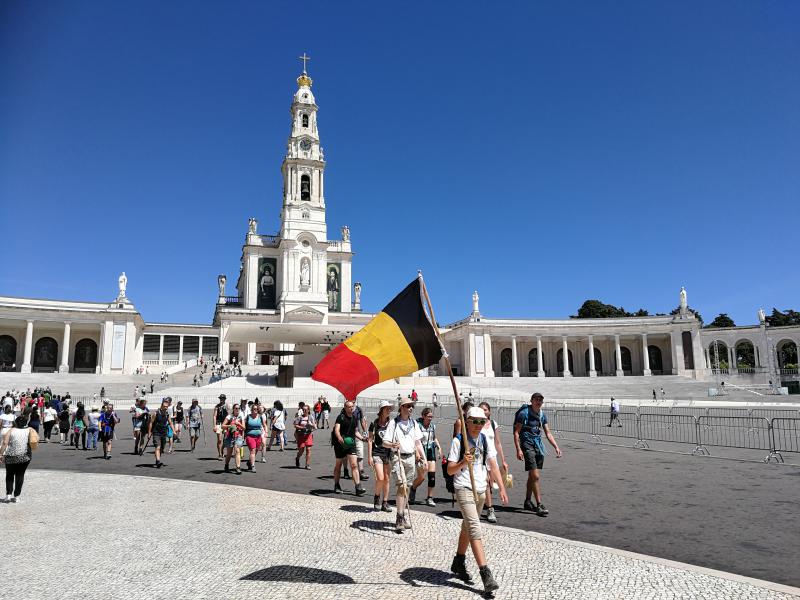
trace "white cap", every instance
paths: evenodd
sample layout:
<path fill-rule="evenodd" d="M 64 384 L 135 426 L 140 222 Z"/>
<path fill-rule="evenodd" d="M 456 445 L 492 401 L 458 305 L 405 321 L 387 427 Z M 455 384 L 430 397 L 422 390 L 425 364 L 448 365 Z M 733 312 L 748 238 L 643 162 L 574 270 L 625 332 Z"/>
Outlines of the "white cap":
<path fill-rule="evenodd" d="M 382 400 L 379 406 L 379 410 L 380 410 L 386 407 L 393 407 L 393 403 L 389 400 Z"/>
<path fill-rule="evenodd" d="M 466 417 L 469 419 L 479 419 L 486 420 L 487 418 L 482 408 L 478 407 L 471 407 L 467 413 Z"/>

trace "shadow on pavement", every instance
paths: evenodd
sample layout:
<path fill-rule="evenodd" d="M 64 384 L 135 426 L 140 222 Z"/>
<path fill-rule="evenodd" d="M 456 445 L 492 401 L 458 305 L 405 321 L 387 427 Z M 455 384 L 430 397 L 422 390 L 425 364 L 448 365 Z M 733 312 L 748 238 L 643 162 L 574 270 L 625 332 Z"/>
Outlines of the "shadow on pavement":
<path fill-rule="evenodd" d="M 353 579 L 347 575 L 334 571 L 305 567 L 289 565 L 277 565 L 253 572 L 240 578 L 241 580 L 254 581 L 289 582 L 294 582 L 328 584 L 343 585 L 356 583 Z"/>
<path fill-rule="evenodd" d="M 366 505 L 344 505 L 338 508 L 344 512 L 363 513 L 371 513 L 375 512 L 373 508 Z"/>
<path fill-rule="evenodd" d="M 451 581 L 456 577 L 448 572 L 435 569 L 420 567 L 411 567 L 400 572 L 400 576 L 401 580 L 415 587 L 420 587 L 420 583 L 424 584 L 450 587 L 476 593 L 481 593 L 477 589 L 470 587 L 456 581 Z"/>
<path fill-rule="evenodd" d="M 370 533 L 377 533 L 390 532 L 395 533 L 395 527 L 393 523 L 386 521 L 376 521 L 361 519 L 362 520 L 357 520 L 351 523 L 350 527 L 357 530 Z"/>

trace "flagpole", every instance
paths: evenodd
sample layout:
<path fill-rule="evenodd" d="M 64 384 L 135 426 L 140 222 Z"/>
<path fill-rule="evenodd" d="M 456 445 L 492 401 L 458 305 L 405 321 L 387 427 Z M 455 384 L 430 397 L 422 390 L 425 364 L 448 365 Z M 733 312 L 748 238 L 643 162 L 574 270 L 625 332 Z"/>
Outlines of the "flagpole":
<path fill-rule="evenodd" d="M 418 271 L 418 277 L 420 281 L 422 292 L 429 310 L 433 327 L 443 353 L 443 358 L 445 362 L 454 394 L 455 402 L 461 424 L 462 436 L 462 447 L 464 448 L 465 456 L 468 449 L 468 441 L 465 416 L 463 412 L 451 364 L 442 339 L 434 313 L 432 305 L 421 271 Z M 474 500 L 477 507 L 478 505 L 478 496 L 476 488 L 472 462 L 467 464 Z"/>

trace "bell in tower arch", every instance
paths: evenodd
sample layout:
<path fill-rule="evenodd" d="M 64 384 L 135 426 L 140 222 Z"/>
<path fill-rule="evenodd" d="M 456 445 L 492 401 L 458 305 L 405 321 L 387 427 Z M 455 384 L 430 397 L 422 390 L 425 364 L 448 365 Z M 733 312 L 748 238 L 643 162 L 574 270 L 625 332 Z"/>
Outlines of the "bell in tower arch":
<path fill-rule="evenodd" d="M 300 193 L 301 199 L 306 201 L 310 200 L 311 190 L 310 178 L 307 174 L 301 176 L 301 180 Z"/>

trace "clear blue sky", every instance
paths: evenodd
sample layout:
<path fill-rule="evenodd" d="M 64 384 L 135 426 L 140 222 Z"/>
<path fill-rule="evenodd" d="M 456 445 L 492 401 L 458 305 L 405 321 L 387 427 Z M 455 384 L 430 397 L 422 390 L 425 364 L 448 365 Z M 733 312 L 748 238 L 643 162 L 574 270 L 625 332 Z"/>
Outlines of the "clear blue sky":
<path fill-rule="evenodd" d="M 378 310 L 422 268 L 442 323 L 467 315 L 473 288 L 480 291 L 482 312 L 489 317 L 568 317 L 587 298 L 664 313 L 676 306 L 681 285 L 707 321 L 725 311 L 739 323 L 753 323 L 758 306 L 800 309 L 800 240 L 797 223 L 800 179 L 800 2 L 712 2 L 394 3 L 0 1 L 0 218 L 5 238 L 0 276 L 0 295 L 106 301 L 115 297 L 118 272 L 127 271 L 129 295 L 147 321 L 211 322 L 219 272 L 235 281 L 248 216 L 257 216 L 262 234 L 276 232 L 281 202 L 280 166 L 290 125 L 288 111 L 303 50 L 309 54 L 327 166 L 326 193 L 330 237 L 348 223 L 355 249 L 354 278 L 362 282 L 364 310 Z"/>

